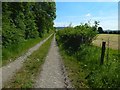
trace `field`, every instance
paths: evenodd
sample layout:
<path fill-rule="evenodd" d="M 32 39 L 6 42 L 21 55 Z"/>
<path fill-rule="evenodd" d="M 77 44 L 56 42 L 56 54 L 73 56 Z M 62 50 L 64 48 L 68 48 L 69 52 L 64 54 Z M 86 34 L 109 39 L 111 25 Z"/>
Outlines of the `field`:
<path fill-rule="evenodd" d="M 93 42 L 93 44 L 98 45 L 96 46 L 101 46 L 102 42 L 102 41 L 106 41 L 106 45 L 107 43 L 106 47 L 108 47 L 108 40 L 109 42 L 109 48 L 111 48 L 117 50 L 118 50 L 118 46 L 119 42 L 118 41 L 118 36 L 120 35 L 116 34 L 98 34 L 96 38 Z"/>

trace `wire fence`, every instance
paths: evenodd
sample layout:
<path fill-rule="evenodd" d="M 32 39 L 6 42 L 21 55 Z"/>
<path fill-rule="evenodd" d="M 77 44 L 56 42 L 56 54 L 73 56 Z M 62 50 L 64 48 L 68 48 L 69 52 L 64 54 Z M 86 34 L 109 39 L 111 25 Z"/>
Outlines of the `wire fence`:
<path fill-rule="evenodd" d="M 119 45 L 118 40 L 116 37 L 108 36 L 110 37 L 103 37 L 97 38 L 97 39 L 93 41 L 93 44 L 102 48 L 101 51 L 100 58 L 99 56 L 100 60 L 101 60 L 107 59 L 106 60 L 107 64 L 110 58 L 110 49 L 117 50 L 119 49 Z M 104 41 L 105 43 L 105 51 L 103 50 L 103 46 L 102 45 Z M 99 61 L 101 62 L 103 61 L 101 61 Z M 113 40 L 113 38 L 114 38 L 114 39 Z M 103 53 L 103 51 L 104 51 L 104 52 Z M 105 55 L 102 55 L 103 54 Z M 104 56 L 104 57 L 103 58 L 103 56 Z"/>

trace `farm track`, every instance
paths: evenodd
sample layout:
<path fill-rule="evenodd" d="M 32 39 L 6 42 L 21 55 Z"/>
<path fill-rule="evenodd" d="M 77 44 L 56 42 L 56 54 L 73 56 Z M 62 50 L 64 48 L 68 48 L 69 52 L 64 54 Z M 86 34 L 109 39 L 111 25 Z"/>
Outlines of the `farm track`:
<path fill-rule="evenodd" d="M 23 63 L 27 58 L 29 56 L 35 51 L 45 42 L 53 35 L 51 33 L 51 35 L 36 45 L 28 50 L 27 53 L 26 53 L 18 58 L 14 61 L 11 63 L 10 63 L 7 65 L 0 68 L 0 77 L 1 75 L 0 82 L 0 89 L 5 86 L 3 85 L 10 80 L 11 78 L 12 80 L 12 78 L 17 71 L 23 66 Z"/>
<path fill-rule="evenodd" d="M 66 74 L 65 71 L 66 73 L 64 66 L 62 62 L 61 57 L 58 51 L 58 47 L 57 47 L 55 39 L 55 34 L 52 43 L 51 41 L 51 46 L 49 50 L 48 54 L 45 60 L 45 62 L 42 67 L 42 70 L 36 80 L 36 82 L 34 86 L 36 88 L 70 88 L 71 86 L 71 85 L 67 77 L 66 78 Z"/>

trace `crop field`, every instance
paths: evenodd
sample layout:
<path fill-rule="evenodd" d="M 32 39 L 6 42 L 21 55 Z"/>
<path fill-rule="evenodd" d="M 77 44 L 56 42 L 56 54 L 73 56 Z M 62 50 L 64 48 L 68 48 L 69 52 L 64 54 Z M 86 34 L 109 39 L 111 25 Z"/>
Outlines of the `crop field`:
<path fill-rule="evenodd" d="M 106 47 L 112 48 L 113 49 L 118 50 L 119 45 L 118 47 L 119 44 L 118 39 L 119 35 L 117 34 L 98 34 L 96 38 L 93 42 L 94 45 L 101 46 L 102 45 L 102 41 L 105 41 L 106 43 Z M 108 43 L 109 41 L 109 45 Z"/>

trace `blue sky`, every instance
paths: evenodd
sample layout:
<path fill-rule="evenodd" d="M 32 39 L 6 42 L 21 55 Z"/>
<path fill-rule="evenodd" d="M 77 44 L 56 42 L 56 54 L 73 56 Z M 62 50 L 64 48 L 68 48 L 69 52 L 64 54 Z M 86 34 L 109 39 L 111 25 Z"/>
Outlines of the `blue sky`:
<path fill-rule="evenodd" d="M 54 22 L 55 25 L 53 26 L 68 26 L 71 22 L 72 24 L 72 26 L 81 25 L 79 24 L 84 23 L 90 21 L 92 26 L 95 20 L 100 21 L 100 25 L 99 26 L 103 27 L 104 30 L 111 29 L 117 30 L 118 28 L 118 3 L 116 2 L 56 2 L 56 12 L 57 16 Z"/>

